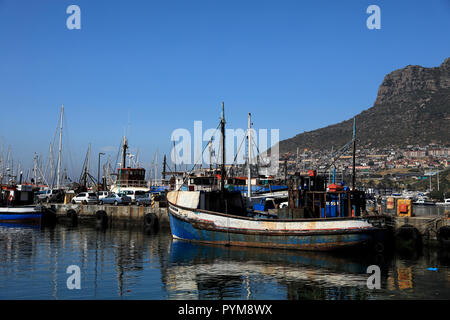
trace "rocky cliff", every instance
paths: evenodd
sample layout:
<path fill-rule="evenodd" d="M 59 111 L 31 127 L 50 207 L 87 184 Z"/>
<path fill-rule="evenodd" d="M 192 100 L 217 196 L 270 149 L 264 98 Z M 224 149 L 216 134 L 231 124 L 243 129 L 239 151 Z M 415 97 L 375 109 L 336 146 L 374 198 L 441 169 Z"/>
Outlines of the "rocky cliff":
<path fill-rule="evenodd" d="M 409 65 L 402 69 L 396 70 L 386 76 L 379 88 L 376 100 L 372 107 L 356 115 L 357 133 L 360 145 L 367 147 L 381 147 L 396 146 L 401 147 L 410 144 L 419 144 L 423 145 L 431 143 L 450 144 L 450 58 L 447 58 L 439 67 L 429 68 Z M 296 152 L 296 148 L 323 149 L 342 146 L 351 139 L 353 119 L 349 119 L 340 123 L 312 131 L 299 134 L 294 137 L 280 142 L 280 153 L 291 152 Z"/>

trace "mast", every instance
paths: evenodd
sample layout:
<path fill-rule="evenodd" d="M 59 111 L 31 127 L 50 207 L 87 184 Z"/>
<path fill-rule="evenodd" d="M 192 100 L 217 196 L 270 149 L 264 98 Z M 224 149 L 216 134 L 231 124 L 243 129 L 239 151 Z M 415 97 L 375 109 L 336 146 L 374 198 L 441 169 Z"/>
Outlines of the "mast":
<path fill-rule="evenodd" d="M 3 184 L 4 170 L 4 139 L 2 136 L 2 141 L 0 157 L 0 184 Z"/>
<path fill-rule="evenodd" d="M 49 157 L 50 169 L 49 176 L 50 174 L 49 181 L 51 184 L 49 187 L 53 188 L 54 184 L 54 169 L 53 152 L 53 147 L 52 143 L 50 143 L 49 152 Z"/>
<path fill-rule="evenodd" d="M 158 148 L 156 148 L 155 157 L 154 174 L 155 180 L 154 184 L 157 185 L 157 181 L 158 161 Z"/>
<path fill-rule="evenodd" d="M 248 188 L 247 195 L 248 199 L 251 200 L 252 193 L 251 192 L 251 160 L 252 156 L 251 140 L 251 113 L 249 113 L 248 116 L 248 153 L 247 160 L 248 166 L 247 166 L 248 171 L 247 188 Z"/>
<path fill-rule="evenodd" d="M 126 168 L 126 151 L 128 147 L 127 142 L 126 136 L 124 136 L 123 141 L 123 145 L 122 162 L 122 168 Z"/>
<path fill-rule="evenodd" d="M 126 151 L 128 146 L 127 145 L 127 140 L 125 135 L 123 138 L 123 150 L 121 167 L 119 169 L 118 186 L 118 191 L 120 194 L 120 187 L 122 171 L 122 168 L 126 168 Z"/>
<path fill-rule="evenodd" d="M 209 141 L 209 158 L 210 172 L 212 172 L 212 136 L 211 139 Z"/>
<path fill-rule="evenodd" d="M 135 157 L 135 159 L 134 164 L 135 168 L 139 168 L 139 159 L 140 151 L 138 147 Z"/>
<path fill-rule="evenodd" d="M 225 124 L 224 103 L 223 101 L 222 104 L 222 112 L 220 125 L 221 127 L 221 134 L 222 154 L 221 173 L 221 177 L 220 188 L 221 192 L 224 192 L 225 188 Z"/>
<path fill-rule="evenodd" d="M 176 154 L 176 146 L 175 141 L 173 141 L 174 153 L 173 153 L 175 158 L 174 165 L 174 169 L 175 173 L 177 172 L 176 163 L 177 163 Z"/>
<path fill-rule="evenodd" d="M 34 183 L 37 187 L 38 184 L 37 179 L 37 154 L 35 151 L 33 159 L 34 160 L 33 163 L 33 171 L 34 179 Z"/>
<path fill-rule="evenodd" d="M 355 182 L 356 176 L 356 170 L 355 165 L 356 167 L 356 160 L 355 162 L 356 156 L 356 118 L 354 118 L 353 125 L 353 156 L 352 175 L 352 189 L 353 191 L 356 190 L 356 186 Z"/>
<path fill-rule="evenodd" d="M 62 139 L 63 121 L 64 105 L 62 105 L 61 110 L 60 124 L 59 143 L 58 157 L 57 172 L 57 189 L 61 188 L 60 187 L 60 179 L 61 161 L 62 143 Z"/>
<path fill-rule="evenodd" d="M 166 178 L 166 166 L 167 164 L 166 159 L 166 155 L 164 155 L 163 165 L 162 178 L 164 182 Z"/>
<path fill-rule="evenodd" d="M 86 161 L 85 172 L 85 180 L 86 186 L 88 189 L 89 185 L 89 180 L 88 180 L 90 168 L 90 158 L 91 148 L 91 144 L 89 143 Z"/>

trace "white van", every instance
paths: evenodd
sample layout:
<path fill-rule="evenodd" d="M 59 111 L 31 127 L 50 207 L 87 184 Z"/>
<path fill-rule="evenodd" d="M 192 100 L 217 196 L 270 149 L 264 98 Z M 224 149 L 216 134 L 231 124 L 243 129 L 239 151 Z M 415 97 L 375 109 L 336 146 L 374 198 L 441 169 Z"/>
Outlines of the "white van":
<path fill-rule="evenodd" d="M 131 203 L 135 203 L 136 201 L 136 196 L 138 197 L 147 195 L 146 194 L 146 192 L 142 190 L 122 190 L 123 193 L 127 195 L 127 196 L 131 198 Z"/>
<path fill-rule="evenodd" d="M 108 191 L 99 191 L 97 192 L 98 198 L 99 200 L 103 199 L 109 195 L 111 193 Z"/>

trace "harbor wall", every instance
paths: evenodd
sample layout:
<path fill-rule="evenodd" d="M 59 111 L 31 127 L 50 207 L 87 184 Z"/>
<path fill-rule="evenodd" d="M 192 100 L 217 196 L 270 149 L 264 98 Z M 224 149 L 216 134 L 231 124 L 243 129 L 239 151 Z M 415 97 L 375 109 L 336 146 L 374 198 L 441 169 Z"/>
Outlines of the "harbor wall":
<path fill-rule="evenodd" d="M 115 206 L 111 205 L 94 205 L 72 204 L 52 204 L 49 206 L 55 210 L 57 219 L 66 218 L 68 215 L 69 210 L 74 210 L 80 220 L 89 219 L 95 219 L 97 212 L 102 211 L 106 212 L 106 214 L 111 225 L 127 224 L 136 225 L 143 225 L 145 215 L 152 212 L 157 218 L 160 227 L 169 227 L 169 217 L 166 207 L 161 207 L 157 204 L 153 207 L 138 206 L 132 205 Z"/>

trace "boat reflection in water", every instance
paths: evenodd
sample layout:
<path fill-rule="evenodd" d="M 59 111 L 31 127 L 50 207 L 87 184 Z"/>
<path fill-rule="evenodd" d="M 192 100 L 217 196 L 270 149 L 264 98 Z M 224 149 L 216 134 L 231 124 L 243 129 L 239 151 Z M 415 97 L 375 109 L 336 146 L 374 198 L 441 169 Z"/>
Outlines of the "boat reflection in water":
<path fill-rule="evenodd" d="M 367 280 L 370 275 L 366 273 L 369 262 L 322 252 L 312 252 L 258 248 L 243 248 L 196 244 L 178 240 L 174 240 L 171 247 L 168 264 L 163 277 L 169 299 L 240 299 L 244 298 L 249 299 L 302 299 L 370 299 L 370 293 L 367 287 Z"/>

